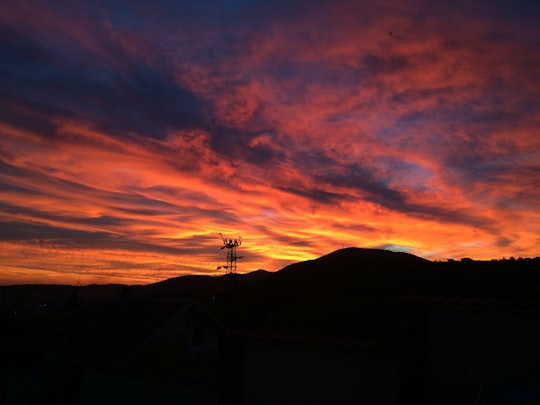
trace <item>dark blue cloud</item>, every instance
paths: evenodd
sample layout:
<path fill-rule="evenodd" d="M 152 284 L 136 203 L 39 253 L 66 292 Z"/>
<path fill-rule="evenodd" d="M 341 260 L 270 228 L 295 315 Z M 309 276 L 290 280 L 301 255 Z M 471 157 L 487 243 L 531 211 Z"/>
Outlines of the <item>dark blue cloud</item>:
<path fill-rule="evenodd" d="M 282 191 L 302 197 L 307 199 L 313 201 L 314 204 L 327 204 L 336 206 L 348 198 L 345 195 L 316 189 L 303 189 L 292 187 L 276 186 L 275 188 Z M 349 195 L 349 201 L 351 198 Z"/>
<path fill-rule="evenodd" d="M 461 211 L 445 208 L 444 204 L 436 206 L 414 203 L 410 202 L 407 194 L 388 185 L 380 178 L 376 178 L 374 172 L 359 165 L 350 165 L 346 173 L 328 173 L 321 176 L 314 176 L 320 184 L 327 184 L 351 190 L 357 190 L 362 195 L 362 199 L 372 202 L 392 210 L 423 219 L 431 219 L 447 223 L 458 223 L 472 225 L 481 228 L 490 228 L 490 221 L 483 218 L 469 215 Z M 344 199 L 350 199 L 351 195 L 345 195 Z"/>
<path fill-rule="evenodd" d="M 350 166 L 343 171 L 331 173 L 332 172 L 316 177 L 318 181 L 323 184 L 328 184 L 352 190 L 356 190 L 366 194 L 368 200 L 376 202 L 385 206 L 394 205 L 405 205 L 405 197 L 400 192 L 390 188 L 374 177 L 374 175 L 371 171 L 356 164 Z"/>
<path fill-rule="evenodd" d="M 275 19 L 283 20 L 300 19 L 306 16 L 306 7 L 317 8 L 317 3 L 304 0 L 261 0 L 257 1 L 245 0 L 184 0 L 180 1 L 170 0 L 152 2 L 152 13 L 158 17 L 161 22 L 172 24 L 187 23 L 188 27 L 193 27 L 193 22 L 202 23 L 199 27 L 203 31 L 210 23 L 213 29 L 221 30 L 233 27 L 248 27 L 258 28 Z M 148 1 L 138 0 L 136 8 L 142 11 L 147 10 Z M 119 18 L 118 12 L 115 19 Z"/>
<path fill-rule="evenodd" d="M 124 250 L 136 252 L 145 252 L 159 254 L 166 254 L 182 256 L 208 252 L 208 248 L 195 245 L 195 247 L 187 242 L 185 247 L 181 246 L 175 247 L 135 241 L 127 237 L 120 236 L 107 232 L 94 232 L 54 226 L 13 221 L 15 222 L 0 221 L 0 241 L 23 241 L 30 244 L 36 244 L 43 248 L 91 249 L 97 248 L 102 249 Z"/>
<path fill-rule="evenodd" d="M 210 147 L 220 156 L 232 162 L 237 161 L 247 162 L 256 166 L 263 166 L 283 160 L 286 155 L 284 148 L 279 142 L 274 129 L 264 129 L 257 131 L 248 131 L 236 128 L 220 126 L 211 128 L 211 138 Z M 277 143 L 278 147 L 276 148 L 269 145 L 261 144 L 252 145 L 252 140 L 261 135 L 268 135 Z"/>
<path fill-rule="evenodd" d="M 0 221 L 0 241 L 18 240 L 41 240 L 60 239 L 73 241 L 74 240 L 85 240 L 92 239 L 103 240 L 111 235 L 105 232 L 92 232 L 46 225 L 21 222 L 12 222 Z"/>
<path fill-rule="evenodd" d="M 459 10 L 462 15 L 467 16 L 488 19 L 510 20 L 514 21 L 518 20 L 531 21 L 540 16 L 540 4 L 534 0 L 525 0 L 517 2 L 513 2 L 505 0 L 488 0 L 475 2 L 471 2 L 466 0 L 458 1 L 447 1 L 448 7 Z"/>
<path fill-rule="evenodd" d="M 31 78 L 38 79 L 49 73 L 51 64 L 54 63 L 54 56 L 36 41 L 12 28 L 7 25 L 0 25 L 0 68 L 4 74 L 10 73 L 13 78 Z M 10 83 L 6 80 L 5 85 Z"/>
<path fill-rule="evenodd" d="M 114 64 L 106 65 L 99 62 L 99 55 L 85 54 L 86 50 L 78 50 L 75 54 L 50 42 L 47 49 L 39 43 L 39 39 L 30 37 L 4 26 L 0 47 L 0 92 L 3 106 L 1 119 L 12 124 L 36 131 L 45 136 L 54 136 L 56 127 L 45 117 L 56 117 L 82 120 L 97 129 L 112 135 L 125 135 L 131 133 L 162 139 L 170 129 L 184 129 L 202 126 L 204 120 L 202 103 L 195 94 L 179 86 L 173 78 L 172 74 L 126 55 L 121 48 L 116 47 L 114 52 L 122 70 L 113 69 Z M 94 64 L 88 64 L 87 60 L 93 60 Z"/>

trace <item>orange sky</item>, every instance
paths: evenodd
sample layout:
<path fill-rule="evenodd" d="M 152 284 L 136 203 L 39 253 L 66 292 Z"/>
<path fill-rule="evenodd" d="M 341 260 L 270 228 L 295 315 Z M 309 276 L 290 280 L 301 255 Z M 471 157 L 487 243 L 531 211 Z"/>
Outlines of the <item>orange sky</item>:
<path fill-rule="evenodd" d="M 220 274 L 225 257 L 219 233 L 234 238 L 242 236 L 240 271 L 278 270 L 289 263 L 314 258 L 342 247 L 355 246 L 405 251 L 434 260 L 467 257 L 478 259 L 538 256 L 540 213 L 540 50 L 539 5 L 535 2 L 428 2 L 272 1 L 136 2 L 123 6 L 97 2 L 83 6 L 67 2 L 45 7 L 40 1 L 0 5 L 0 283 L 145 283 L 185 274 Z"/>

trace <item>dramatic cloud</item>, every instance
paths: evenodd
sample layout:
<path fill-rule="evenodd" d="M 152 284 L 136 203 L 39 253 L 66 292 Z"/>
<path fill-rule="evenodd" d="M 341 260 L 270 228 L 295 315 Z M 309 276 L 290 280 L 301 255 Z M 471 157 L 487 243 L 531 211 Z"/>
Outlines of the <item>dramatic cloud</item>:
<path fill-rule="evenodd" d="M 219 234 L 243 238 L 241 271 L 276 270 L 289 263 L 312 258 L 345 246 L 376 247 L 402 250 L 433 259 L 468 257 L 481 259 L 538 255 L 540 207 L 540 5 L 536 2 L 481 1 L 477 2 L 319 1 L 238 1 L 95 2 L 82 4 L 19 1 L 0 8 L 0 283 L 37 282 L 146 282 L 187 273 L 216 274 L 224 259 Z"/>

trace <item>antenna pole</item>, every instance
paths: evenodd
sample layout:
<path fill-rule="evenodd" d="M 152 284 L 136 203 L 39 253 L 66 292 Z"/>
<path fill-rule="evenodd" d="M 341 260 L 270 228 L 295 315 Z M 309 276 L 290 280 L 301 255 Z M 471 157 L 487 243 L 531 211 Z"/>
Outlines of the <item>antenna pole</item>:
<path fill-rule="evenodd" d="M 241 259 L 243 257 L 237 255 L 237 249 L 241 244 L 241 236 L 237 239 L 227 239 L 220 233 L 221 238 L 223 243 L 222 249 L 227 249 L 227 261 L 226 265 L 217 267 L 218 269 L 225 268 L 227 274 L 236 274 L 237 266 L 237 259 Z"/>

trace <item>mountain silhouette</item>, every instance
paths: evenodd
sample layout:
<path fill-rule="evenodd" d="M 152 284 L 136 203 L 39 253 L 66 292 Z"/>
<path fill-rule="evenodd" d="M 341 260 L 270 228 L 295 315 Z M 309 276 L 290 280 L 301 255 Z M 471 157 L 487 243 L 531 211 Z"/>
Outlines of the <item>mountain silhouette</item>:
<path fill-rule="evenodd" d="M 406 302 L 415 297 L 462 297 L 472 299 L 502 299 L 533 298 L 540 296 L 540 275 L 538 259 L 529 259 L 521 261 L 487 262 L 464 261 L 460 262 L 434 262 L 406 253 L 375 249 L 345 248 L 316 259 L 292 264 L 251 285 L 239 288 L 232 294 L 225 294 L 215 309 L 216 315 L 233 328 L 253 328 L 288 332 L 348 336 L 366 339 L 386 337 L 390 339 L 399 334 L 400 324 Z"/>
<path fill-rule="evenodd" d="M 383 269 L 386 271 L 396 270 L 401 271 L 405 268 L 416 268 L 425 266 L 432 262 L 411 254 L 402 252 L 395 252 L 379 249 L 373 249 L 355 248 L 351 247 L 338 250 L 313 260 L 306 261 L 292 264 L 276 273 L 282 275 L 290 275 L 294 273 L 300 273 L 304 271 L 309 271 L 312 276 L 319 275 L 335 276 L 336 274 L 346 272 L 349 276 L 353 272 L 366 272 Z"/>
<path fill-rule="evenodd" d="M 428 396 L 418 399 L 418 392 L 434 389 L 431 377 L 436 370 L 443 380 L 455 381 L 463 375 L 463 363 L 471 359 L 480 376 L 507 375 L 510 366 L 527 377 L 522 381 L 535 381 L 528 364 L 536 365 L 538 349 L 540 297 L 540 258 L 476 261 L 469 259 L 434 262 L 407 253 L 373 249 L 348 248 L 338 250 L 315 259 L 292 264 L 274 273 L 259 270 L 251 273 L 219 276 L 182 276 L 147 285 L 95 285 L 85 286 L 31 285 L 0 287 L 0 356 L 9 367 L 0 371 L 19 370 L 22 364 L 57 384 L 49 373 L 60 372 L 65 386 L 77 393 L 83 373 L 106 369 L 106 375 L 122 383 L 130 376 L 148 376 L 150 381 L 178 381 L 216 390 L 224 403 L 241 403 L 246 386 L 258 393 L 276 390 L 276 397 L 285 398 L 291 390 L 282 383 L 295 380 L 296 375 L 310 376 L 305 385 L 296 386 L 297 398 L 304 398 L 307 390 L 313 387 L 313 375 L 324 389 L 331 388 L 331 398 L 360 381 L 369 389 L 374 363 L 390 368 L 390 374 L 377 377 L 380 389 L 401 391 L 404 403 L 433 403 Z M 476 353 L 488 342 L 490 363 Z M 438 357 L 445 361 L 431 361 L 432 342 L 437 342 Z M 284 369 L 290 372 L 279 385 L 271 376 L 282 375 Z M 13 375 L 23 382 L 29 378 L 17 371 Z M 146 380 L 136 377 L 132 387 L 138 387 Z M 257 373 L 264 385 L 255 384 L 252 376 Z M 393 370 L 400 370 L 398 384 L 392 389 L 396 376 Z M 463 349 L 455 350 L 456 335 Z M 359 368 L 346 367 L 352 360 Z M 152 384 L 151 395 L 160 391 Z"/>
<path fill-rule="evenodd" d="M 540 259 L 513 259 L 494 261 L 476 261 L 464 259 L 460 261 L 434 262 L 407 253 L 376 249 L 347 248 L 338 250 L 315 259 L 292 264 L 274 273 L 260 270 L 244 274 L 213 276 L 194 275 L 177 277 L 147 285 L 97 285 L 81 286 L 33 285 L 0 287 L 3 298 L 2 312 L 7 314 L 16 307 L 19 318 L 25 311 L 30 316 L 44 313 L 43 304 L 48 303 L 47 311 L 52 312 L 64 307 L 75 308 L 86 303 L 113 299 L 192 299 L 201 303 L 218 319 L 233 328 L 250 328 L 309 333 L 344 335 L 364 338 L 375 335 L 394 334 L 397 330 L 404 303 L 415 297 L 458 297 L 470 299 L 523 300 L 537 301 L 540 296 Z"/>
<path fill-rule="evenodd" d="M 224 296 L 222 306 L 217 308 L 217 316 L 224 318 L 225 322 L 236 328 L 258 328 L 299 333 L 346 335 L 365 338 L 372 336 L 374 330 L 380 331 L 384 323 L 389 321 L 389 314 L 394 314 L 402 298 L 413 291 L 415 284 L 420 285 L 422 280 L 433 266 L 432 262 L 407 253 L 375 249 L 347 248 L 330 253 L 317 259 L 292 264 L 258 282 L 244 288 L 239 288 L 232 294 Z"/>
<path fill-rule="evenodd" d="M 203 299 L 220 293 L 224 290 L 232 286 L 228 279 L 234 278 L 234 286 L 241 287 L 264 279 L 271 273 L 260 269 L 252 272 L 240 274 L 215 276 L 199 275 L 189 275 L 172 278 L 160 281 L 152 284 L 141 286 L 133 286 L 134 295 L 153 297 L 170 298 L 186 297 Z"/>

